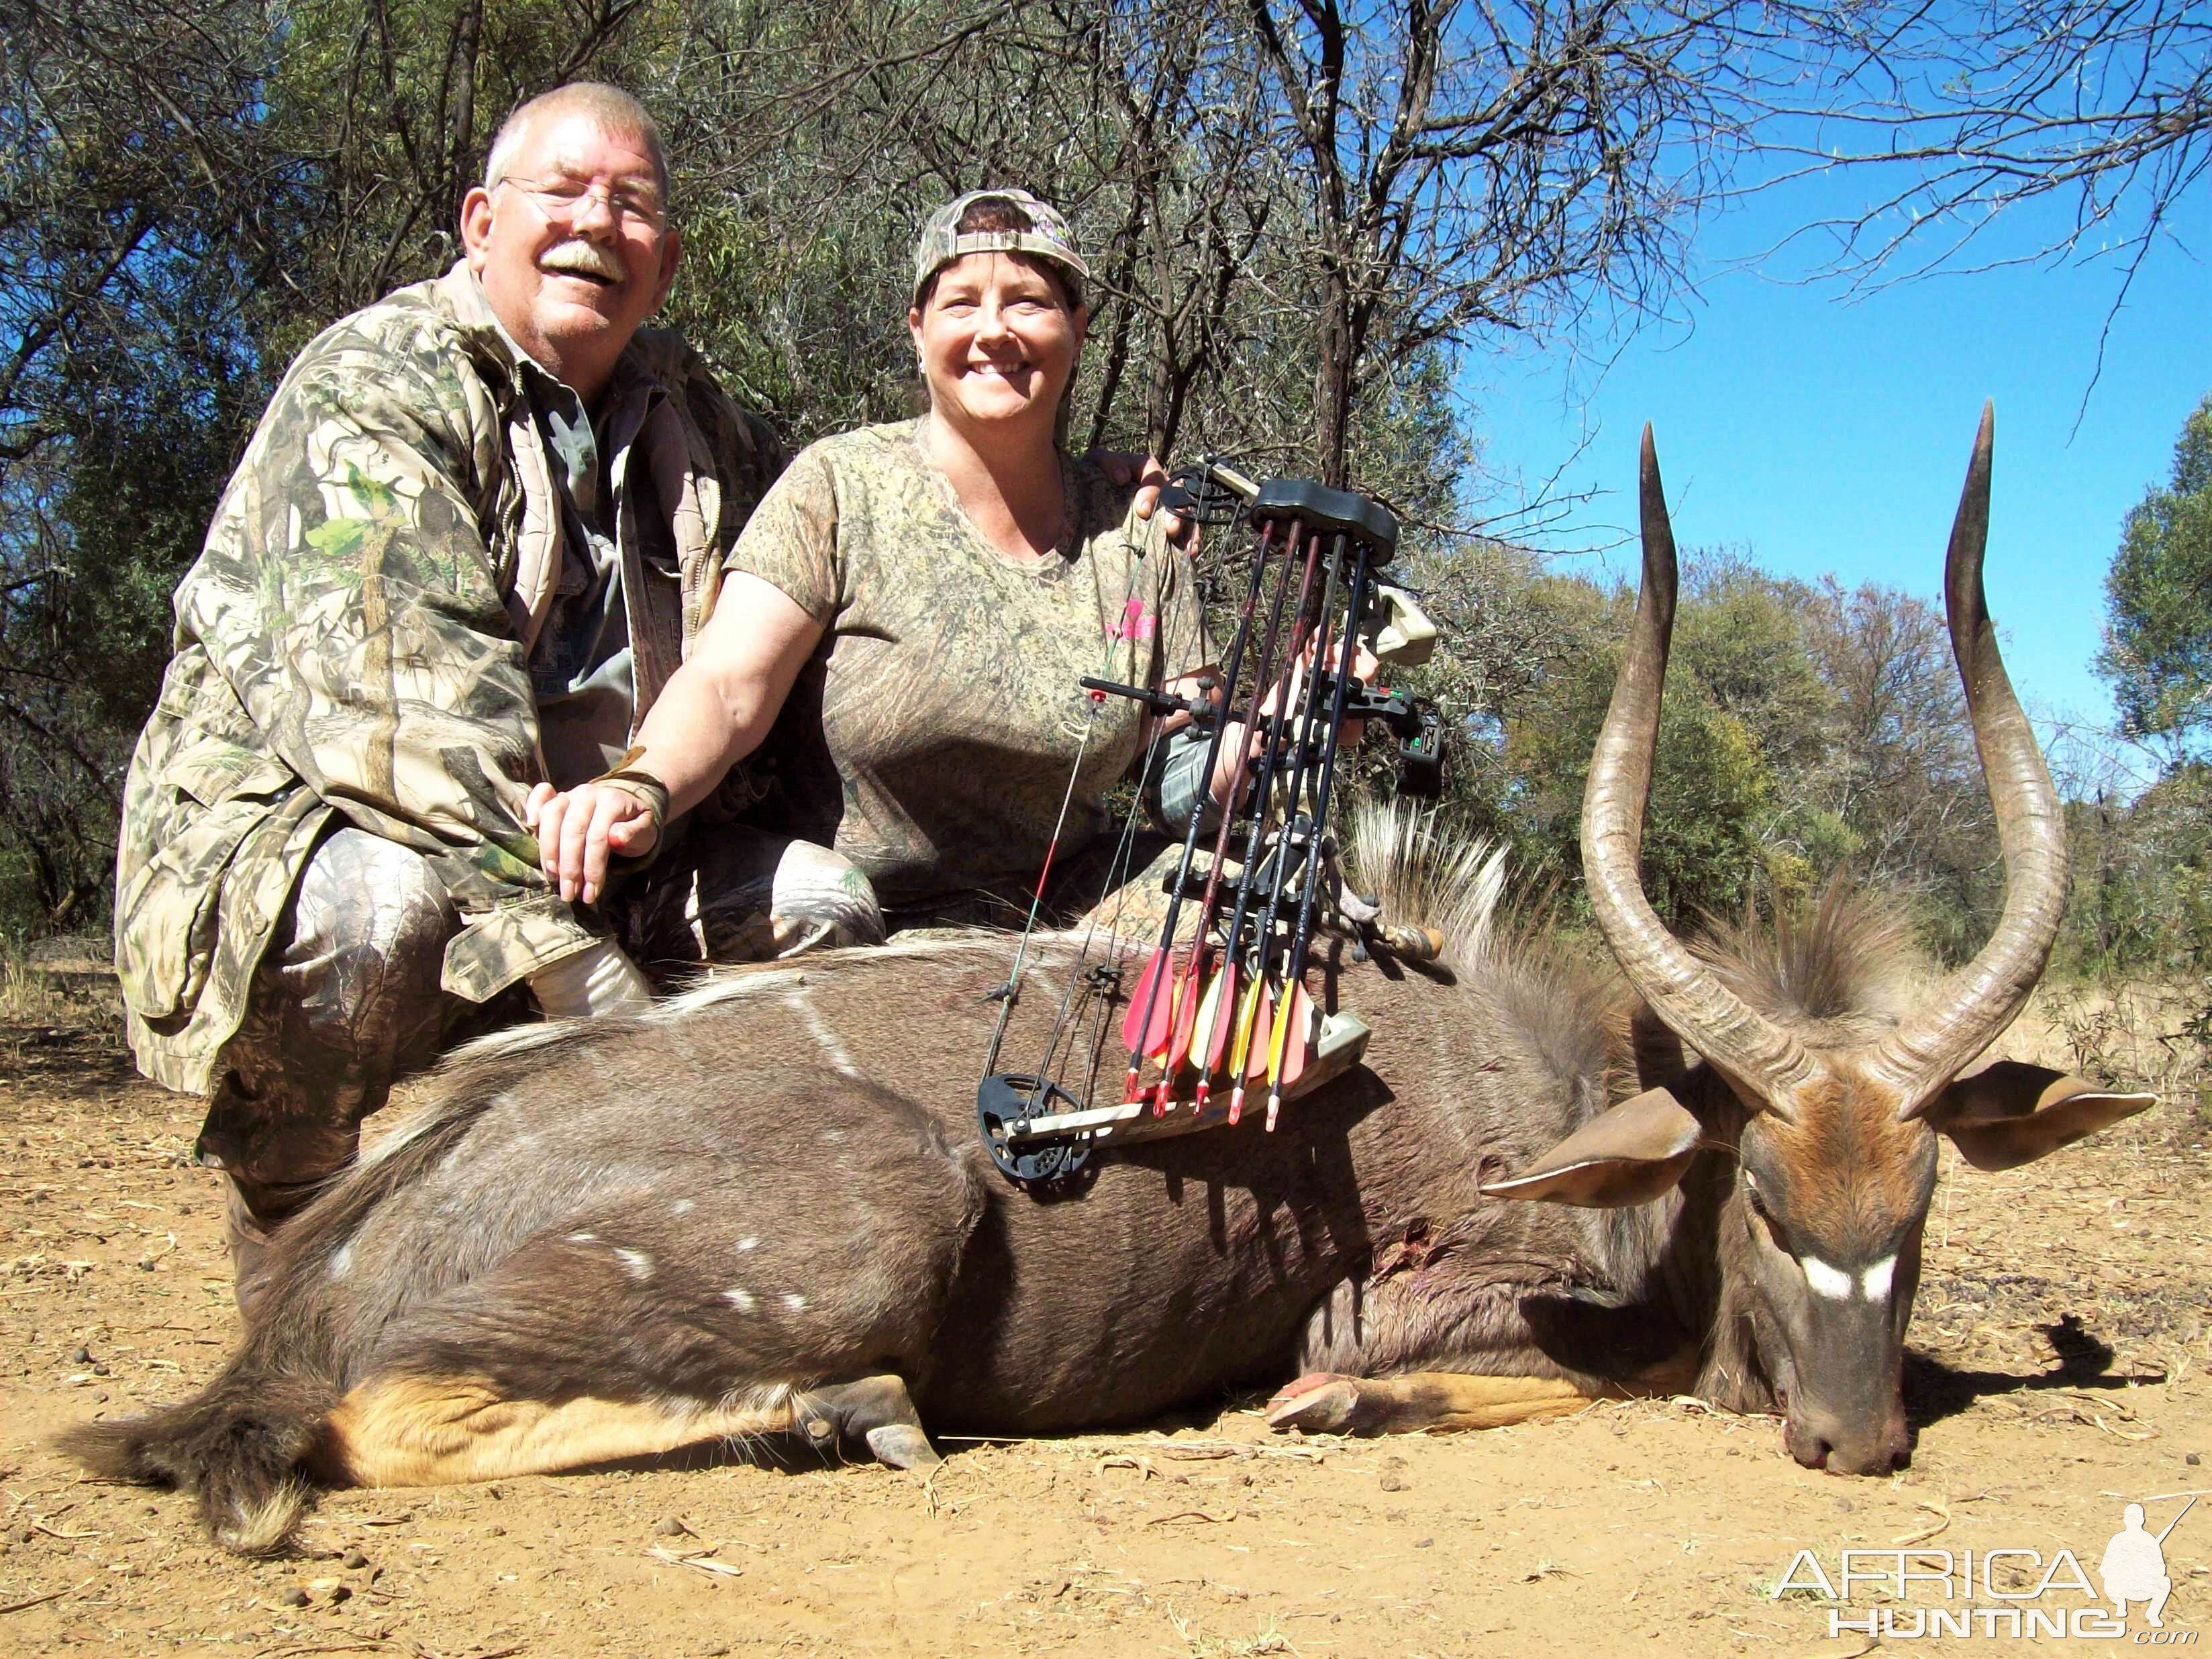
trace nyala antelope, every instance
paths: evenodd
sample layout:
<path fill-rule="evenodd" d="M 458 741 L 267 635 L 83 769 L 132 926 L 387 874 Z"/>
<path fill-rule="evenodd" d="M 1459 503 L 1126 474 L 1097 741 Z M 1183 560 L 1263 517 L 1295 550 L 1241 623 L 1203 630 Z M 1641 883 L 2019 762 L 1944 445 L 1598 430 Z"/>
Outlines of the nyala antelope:
<path fill-rule="evenodd" d="M 1588 881 L 1618 975 L 1533 929 L 1496 923 L 1471 848 L 1444 858 L 1449 971 L 1332 963 L 1325 990 L 1372 1025 L 1370 1060 L 1297 1104 L 1272 1135 L 1255 1123 L 1125 1147 L 1079 1198 L 1042 1203 L 1002 1182 L 978 1146 L 970 1103 L 1007 953 L 1000 938 L 888 946 L 734 975 L 629 1021 L 541 1026 L 485 1040 L 455 1056 L 412 1125 L 387 1137 L 281 1235 L 242 1344 L 216 1380 L 178 1406 L 74 1431 L 68 1449 L 98 1472 L 189 1489 L 220 1541 L 245 1553 L 282 1547 L 312 1484 L 432 1485 L 631 1459 L 722 1437 L 773 1436 L 904 1467 L 936 1461 L 927 1431 L 1030 1436 L 1126 1424 L 1272 1383 L 1276 1425 L 1361 1433 L 1512 1424 L 1620 1392 L 1689 1388 L 1730 1408 L 1783 1413 L 1787 1448 L 1804 1466 L 1881 1474 L 1907 1458 L 1900 1368 L 1941 1134 L 1982 1170 L 2021 1164 L 2153 1103 L 2020 1063 L 1964 1073 L 2021 1007 L 2051 949 L 2066 884 L 2059 800 L 2002 666 L 1982 588 L 1991 428 L 1985 412 L 1949 547 L 1948 616 L 2008 868 L 2003 917 L 1983 952 L 1932 990 L 1916 988 L 1893 910 L 1844 896 L 1686 946 L 1662 926 L 1640 890 L 1638 856 L 1675 595 L 1675 553 L 1648 431 L 1642 459 L 1643 581 L 1637 619 L 1591 770 L 1583 833 Z M 1048 949 L 1007 1049 L 1039 1048 L 1073 952 Z"/>

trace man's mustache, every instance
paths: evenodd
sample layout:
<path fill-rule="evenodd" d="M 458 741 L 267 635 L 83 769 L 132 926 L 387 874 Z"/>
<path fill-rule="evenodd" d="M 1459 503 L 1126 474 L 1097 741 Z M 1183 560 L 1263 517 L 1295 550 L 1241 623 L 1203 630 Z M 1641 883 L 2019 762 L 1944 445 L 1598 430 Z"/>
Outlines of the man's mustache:
<path fill-rule="evenodd" d="M 538 262 L 542 269 L 593 276 L 610 282 L 622 282 L 626 273 L 612 252 L 586 241 L 579 240 L 564 242 L 548 251 Z"/>

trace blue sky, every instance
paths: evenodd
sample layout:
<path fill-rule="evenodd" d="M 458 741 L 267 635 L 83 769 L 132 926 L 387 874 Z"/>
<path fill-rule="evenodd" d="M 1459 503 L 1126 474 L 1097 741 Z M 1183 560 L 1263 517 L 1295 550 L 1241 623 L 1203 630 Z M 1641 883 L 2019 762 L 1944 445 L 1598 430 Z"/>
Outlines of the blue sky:
<path fill-rule="evenodd" d="M 1680 544 L 1740 546 L 1776 574 L 1880 583 L 1932 597 L 1983 399 L 1996 400 L 1993 522 L 1984 578 L 2014 683 L 2039 717 L 2110 720 L 2110 690 L 2091 671 L 2103 617 L 2102 584 L 2126 511 L 2166 477 L 2182 421 L 2212 386 L 2212 190 L 2200 189 L 2178 217 L 2188 248 L 2164 240 L 2145 264 L 2097 362 L 2098 343 L 2119 283 L 2112 264 L 2016 267 L 1923 278 L 1853 298 L 1835 283 L 1796 283 L 1784 258 L 1754 259 L 1807 216 L 1805 196 L 1755 195 L 1707 226 L 1698 244 L 1699 291 L 1677 320 L 1582 349 L 1472 357 L 1460 379 L 1502 489 L 1492 512 L 1558 474 L 1559 489 L 1602 492 L 1569 512 L 1553 544 L 1613 550 L 1565 557 L 1567 567 L 1633 575 L 1635 549 L 1620 539 L 1632 521 L 1637 445 L 1644 422 L 1652 421 Z M 2016 247 L 2040 228 L 2020 215 L 2007 228 Z"/>

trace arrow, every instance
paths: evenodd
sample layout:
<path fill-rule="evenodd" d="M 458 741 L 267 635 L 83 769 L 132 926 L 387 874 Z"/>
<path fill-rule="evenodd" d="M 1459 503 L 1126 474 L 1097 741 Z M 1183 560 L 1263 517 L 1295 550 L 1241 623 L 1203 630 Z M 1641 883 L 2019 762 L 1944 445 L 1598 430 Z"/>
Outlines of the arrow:
<path fill-rule="evenodd" d="M 1194 1101 L 1194 1111 L 1203 1112 L 1212 1073 L 1220 1065 L 1237 1012 L 1237 973 L 1234 958 L 1224 958 L 1220 970 L 1210 984 L 1200 1006 L 1191 1046 L 1200 1073 Z"/>
<path fill-rule="evenodd" d="M 1173 957 L 1170 953 L 1155 949 L 1133 991 L 1122 1027 L 1123 1042 L 1135 1056 L 1161 1052 L 1166 1043 L 1172 1012 L 1172 1000 L 1162 1000 L 1158 994 L 1164 966 L 1172 975 Z"/>
<path fill-rule="evenodd" d="M 1174 1078 L 1190 1051 L 1194 1024 L 1200 1001 L 1195 982 L 1202 972 L 1203 943 L 1194 945 L 1188 971 L 1177 975 L 1171 1000 L 1175 1013 L 1170 1023 L 1171 1035 L 1161 1054 L 1162 1073 L 1154 1094 L 1153 1115 L 1165 1115 Z"/>
<path fill-rule="evenodd" d="M 1337 757 L 1348 696 L 1356 669 L 1356 628 L 1369 578 L 1369 548 L 1364 541 L 1357 546 L 1345 624 L 1337 647 L 1340 660 L 1336 666 L 1314 802 L 1312 835 L 1309 844 L 1304 882 L 1285 971 L 1297 1007 L 1285 1012 L 1284 1025 L 1291 1026 L 1295 1013 L 1295 1068 L 1287 1078 L 1284 1064 L 1272 1067 L 1267 1125 L 1271 1133 L 1276 1125 L 1284 1090 L 1303 1071 L 1312 1012 L 1304 987 L 1304 975 L 1317 893 Z M 1325 608 L 1321 638 L 1316 651 L 1316 689 L 1325 669 L 1328 617 Z M 1331 556 L 1329 599 L 1333 601 L 1344 538 L 1339 538 Z"/>
<path fill-rule="evenodd" d="M 1172 957 L 1177 920 L 1224 736 L 1231 723 L 1226 717 L 1235 696 L 1274 532 L 1273 522 L 1263 526 L 1248 591 L 1220 687 L 1219 715 L 1215 719 L 1207 744 L 1200 790 L 1194 805 L 1160 937 L 1132 1000 L 1134 1034 L 1148 1042 L 1130 1042 L 1130 1064 L 1125 1085 L 1125 1104 L 1141 1099 L 1139 1083 L 1143 1059 L 1149 1054 L 1165 1054 L 1165 1047 L 1155 1048 L 1155 1015 L 1164 980 L 1174 978 Z M 1218 879 L 1219 850 L 1210 878 L 1194 946 L 1193 968 L 1202 951 Z M 1272 652 L 1280 617 L 1283 591 L 1289 586 L 1287 554 L 1262 654 Z M 1172 1066 L 1164 1073 L 1156 1111 L 1164 1109 Z M 1167 1033 L 1172 1036 L 1175 1004 L 1172 994 L 1168 1000 Z M 1255 675 L 1262 680 L 1271 668 L 1263 659 Z M 1289 546 L 1294 550 L 1299 527 L 1293 525 Z M 1131 1033 L 1132 1021 L 1125 1021 L 1125 1036 Z"/>
<path fill-rule="evenodd" d="M 1310 1046 L 1309 1029 L 1312 1022 L 1312 1007 L 1303 981 L 1293 981 L 1273 1034 L 1273 1041 L 1268 1073 L 1269 1091 L 1266 1127 L 1271 1133 L 1275 1128 L 1285 1090 L 1303 1074 Z"/>
<path fill-rule="evenodd" d="M 1265 1058 L 1268 1050 L 1268 1031 L 1272 1006 L 1263 973 L 1255 973 L 1239 1014 L 1235 1042 L 1232 1046 L 1230 1068 L 1234 1082 L 1227 1121 L 1232 1125 L 1239 1121 L 1248 1082 L 1264 1073 Z"/>

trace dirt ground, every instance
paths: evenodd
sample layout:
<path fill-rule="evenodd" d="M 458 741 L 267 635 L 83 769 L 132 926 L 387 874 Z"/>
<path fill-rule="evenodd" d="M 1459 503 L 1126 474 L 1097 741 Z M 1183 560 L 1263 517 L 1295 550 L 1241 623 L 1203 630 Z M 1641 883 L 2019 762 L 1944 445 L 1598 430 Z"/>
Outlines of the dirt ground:
<path fill-rule="evenodd" d="M 1870 1647 L 1790 1565 L 1802 1547 L 1833 1577 L 1840 1549 L 1907 1551 L 1928 1571 L 1942 1550 L 2071 1550 L 2092 1576 L 2129 1498 L 2147 1498 L 2154 1531 L 2181 1506 L 2159 1495 L 2212 1487 L 2210 1152 L 2186 1102 L 2013 1174 L 1984 1176 L 1947 1161 L 1932 1214 L 1907 1387 L 1919 1440 L 1911 1468 L 1888 1480 L 1803 1472 L 1783 1454 L 1778 1421 L 1724 1416 L 1689 1401 L 1598 1405 L 1575 1417 L 1504 1431 L 1381 1442 L 1270 1436 L 1252 1401 L 1130 1436 L 958 1447 L 932 1480 L 872 1468 L 700 1467 L 326 1496 L 307 1525 L 301 1558 L 254 1565 L 215 1552 L 176 1496 L 82 1480 L 46 1444 L 65 1425 L 174 1398 L 213 1372 L 235 1329 L 213 1176 L 186 1164 L 194 1104 L 138 1081 L 107 1025 L 0 1025 L 0 1653 L 472 1656 L 1057 1653 L 1092 1656 L 1705 1654 L 1855 1655 Z M 2212 1630 L 2212 1502 L 2167 1536 L 2167 1635 Z M 1881 1650 L 2003 1653 L 2022 1644 L 1993 1632 L 1915 1642 L 1892 1631 Z M 1997 1591 L 2024 1595 L 2037 1568 L 2022 1556 L 1990 1563 Z M 1862 1583 L 1842 1611 L 1856 1623 L 1894 1593 Z M 2056 1587 L 2027 1606 L 2079 1608 L 2081 1592 Z"/>

